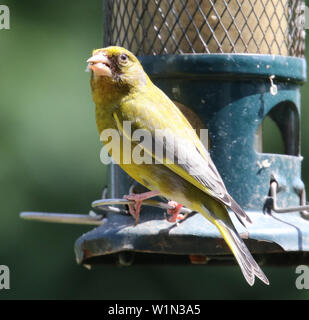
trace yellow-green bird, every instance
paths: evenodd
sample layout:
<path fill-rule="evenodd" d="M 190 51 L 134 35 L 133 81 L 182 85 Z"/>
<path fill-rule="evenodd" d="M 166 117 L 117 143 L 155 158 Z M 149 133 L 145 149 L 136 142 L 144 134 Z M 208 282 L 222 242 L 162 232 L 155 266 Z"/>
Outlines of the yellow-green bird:
<path fill-rule="evenodd" d="M 98 130 L 100 134 L 107 129 L 113 129 L 120 133 L 121 147 L 112 149 L 111 155 L 128 174 L 151 191 L 140 195 L 130 195 L 125 198 L 135 201 L 135 205 L 130 207 L 130 211 L 137 221 L 141 204 L 144 199 L 157 195 L 161 195 L 200 213 L 217 227 L 234 255 L 247 282 L 253 286 L 256 276 L 268 285 L 269 281 L 252 256 L 233 225 L 227 209 L 233 210 L 239 220 L 251 222 L 248 216 L 229 194 L 208 152 L 205 148 L 189 122 L 173 102 L 157 87 L 153 84 L 143 69 L 137 58 L 129 51 L 121 47 L 111 46 L 110 47 L 94 50 L 91 57 L 87 62 L 92 71 L 91 80 L 92 93 L 96 108 L 96 119 Z M 131 143 L 131 151 L 140 143 L 131 137 L 133 132 L 139 129 L 150 134 L 155 146 L 163 149 L 164 158 L 159 160 L 153 146 L 148 148 L 143 145 L 143 152 L 153 160 L 151 163 L 135 163 L 134 156 L 123 153 L 123 147 Z M 161 136 L 162 132 L 174 141 L 174 160 L 171 155 L 165 140 Z M 179 206 L 176 206 L 173 215 L 179 213 Z M 127 128 L 126 123 L 131 123 L 131 132 Z"/>

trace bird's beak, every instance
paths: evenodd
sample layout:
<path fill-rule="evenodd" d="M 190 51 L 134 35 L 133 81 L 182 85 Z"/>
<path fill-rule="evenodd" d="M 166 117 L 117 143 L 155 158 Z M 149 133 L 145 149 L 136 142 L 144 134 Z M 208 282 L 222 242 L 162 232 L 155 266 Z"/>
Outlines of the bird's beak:
<path fill-rule="evenodd" d="M 111 63 L 108 57 L 102 54 L 96 54 L 87 60 L 88 64 L 88 66 L 96 75 L 103 76 L 112 77 Z"/>

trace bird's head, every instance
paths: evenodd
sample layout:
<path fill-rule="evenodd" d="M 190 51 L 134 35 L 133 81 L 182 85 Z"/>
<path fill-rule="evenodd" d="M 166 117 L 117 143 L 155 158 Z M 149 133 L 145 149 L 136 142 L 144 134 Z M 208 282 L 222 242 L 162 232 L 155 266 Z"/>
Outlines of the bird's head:
<path fill-rule="evenodd" d="M 94 78 L 99 79 L 104 82 L 117 85 L 118 86 L 133 86 L 131 87 L 141 86 L 147 84 L 148 78 L 143 69 L 140 63 L 134 54 L 124 48 L 115 46 L 111 46 L 105 48 L 93 50 L 92 57 L 87 60 L 89 69 L 93 71 Z"/>

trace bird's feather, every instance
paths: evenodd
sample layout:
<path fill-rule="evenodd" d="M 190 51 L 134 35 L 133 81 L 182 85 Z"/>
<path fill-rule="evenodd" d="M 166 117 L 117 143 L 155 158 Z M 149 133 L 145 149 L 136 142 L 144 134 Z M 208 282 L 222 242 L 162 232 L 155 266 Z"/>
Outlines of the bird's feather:
<path fill-rule="evenodd" d="M 123 121 L 130 121 L 132 127 L 132 131 L 140 129 L 149 131 L 152 135 L 152 146 L 143 145 L 143 149 L 158 163 L 162 163 L 175 173 L 206 193 L 210 195 L 234 211 L 239 220 L 243 225 L 243 220 L 251 223 L 250 219 L 243 210 L 228 193 L 223 181 L 212 160 L 208 152 L 202 143 L 195 131 L 187 120 L 172 101 L 159 89 L 155 86 L 156 94 L 154 100 L 152 96 L 144 95 L 140 102 L 139 106 L 129 100 L 120 108 L 115 111 L 113 115 L 119 129 L 129 140 L 131 138 L 122 125 Z M 151 111 L 159 106 L 163 106 L 158 111 L 162 113 L 159 126 L 155 119 L 150 119 Z M 158 158 L 154 145 L 159 150 L 163 150 L 162 157 Z M 170 116 L 165 115 L 167 103 Z M 173 147 L 171 153 L 171 147 L 166 141 L 172 142 Z M 137 115 L 133 110 L 139 110 Z"/>
<path fill-rule="evenodd" d="M 269 281 L 259 266 L 254 259 L 246 246 L 243 241 L 240 237 L 235 229 L 231 224 L 229 225 L 224 221 L 217 219 L 216 218 L 213 222 L 217 227 L 228 245 L 233 253 L 238 263 L 245 278 L 252 287 L 255 281 L 255 275 L 262 281 L 269 286 Z"/>

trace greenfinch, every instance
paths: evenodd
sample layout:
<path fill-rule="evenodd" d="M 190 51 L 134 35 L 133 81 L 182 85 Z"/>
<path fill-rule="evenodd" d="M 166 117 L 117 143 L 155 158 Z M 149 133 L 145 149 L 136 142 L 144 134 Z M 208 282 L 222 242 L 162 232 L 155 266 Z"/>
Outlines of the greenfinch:
<path fill-rule="evenodd" d="M 143 200 L 157 195 L 176 201 L 174 211 L 169 212 L 175 217 L 179 212 L 180 207 L 178 203 L 200 213 L 217 227 L 236 259 L 247 282 L 252 286 L 256 276 L 266 284 L 270 283 L 252 256 L 232 223 L 227 208 L 231 209 L 240 221 L 251 222 L 248 216 L 229 194 L 208 152 L 189 122 L 173 102 L 157 87 L 153 83 L 144 71 L 142 66 L 136 57 L 129 51 L 121 47 L 112 46 L 95 50 L 87 61 L 89 67 L 92 71 L 91 78 L 92 94 L 95 106 L 97 128 L 100 134 L 108 129 L 113 129 L 120 133 L 120 148 L 112 148 L 111 155 L 126 173 L 150 190 L 148 193 L 125 196 L 128 200 L 135 200 L 135 205 L 130 207 L 130 213 L 138 220 L 139 210 Z M 132 132 L 137 130 L 150 133 L 153 144 L 149 147 L 143 146 L 143 153 L 154 161 L 148 162 L 136 163 L 132 150 L 140 143 L 132 137 Z M 162 137 L 163 133 L 173 140 L 175 146 L 171 155 L 171 149 Z M 162 158 L 158 156 L 153 145 L 164 150 Z M 130 130 L 125 126 L 128 122 L 131 126 Z"/>

